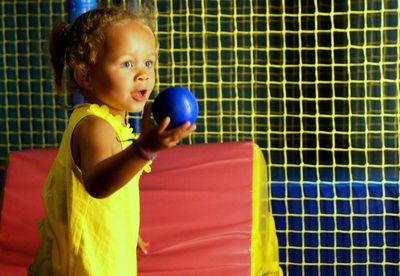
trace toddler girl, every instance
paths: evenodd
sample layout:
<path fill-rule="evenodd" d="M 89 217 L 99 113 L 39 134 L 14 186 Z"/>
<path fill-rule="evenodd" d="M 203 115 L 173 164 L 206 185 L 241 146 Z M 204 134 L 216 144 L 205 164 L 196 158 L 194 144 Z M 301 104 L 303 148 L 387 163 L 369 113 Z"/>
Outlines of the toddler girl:
<path fill-rule="evenodd" d="M 50 53 L 54 76 L 55 87 L 57 91 L 67 90 L 69 92 L 79 89 L 86 102 L 75 107 L 71 115 L 56 158 L 47 178 L 42 193 L 46 216 L 40 223 L 41 244 L 34 262 L 29 269 L 30 275 L 137 275 L 136 247 L 137 243 L 145 252 L 148 244 L 141 241 L 139 237 L 139 193 L 138 182 L 142 171 L 149 172 L 151 162 L 159 151 L 173 147 L 195 130 L 195 126 L 188 122 L 181 126 L 170 130 L 166 128 L 171 120 L 167 117 L 157 126 L 151 119 L 151 106 L 146 104 L 155 82 L 155 65 L 158 53 L 158 45 L 151 28 L 152 17 L 141 13 L 136 13 L 116 8 L 94 9 L 83 14 L 70 26 L 64 23 L 57 24 L 52 31 L 50 41 Z M 127 112 L 139 112 L 144 109 L 140 136 L 135 135 L 125 121 Z"/>

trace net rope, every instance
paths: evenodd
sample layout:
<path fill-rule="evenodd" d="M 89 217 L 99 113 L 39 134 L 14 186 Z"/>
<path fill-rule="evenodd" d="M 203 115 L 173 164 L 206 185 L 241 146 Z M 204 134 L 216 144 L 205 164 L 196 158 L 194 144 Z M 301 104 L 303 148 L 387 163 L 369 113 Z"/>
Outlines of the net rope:
<path fill-rule="evenodd" d="M 400 110 L 399 106 L 400 10 L 398 2 L 393 0 L 381 1 L 337 1 L 307 0 L 303 1 L 261 0 L 174 1 L 160 0 L 155 3 L 157 21 L 156 32 L 160 45 L 157 79 L 154 96 L 166 87 L 176 85 L 187 87 L 195 94 L 199 103 L 199 115 L 196 133 L 183 143 L 191 144 L 251 140 L 258 144 L 264 153 L 268 164 L 271 206 L 277 225 L 280 244 L 280 260 L 286 274 L 354 274 L 398 271 L 400 238 L 399 207 L 399 128 Z M 58 146 L 68 118 L 68 112 L 57 107 L 58 102 L 67 103 L 67 97 L 55 96 L 51 84 L 51 72 L 49 68 L 47 40 L 51 25 L 67 17 L 66 1 L 17 1 L 3 0 L 0 5 L 0 166 L 5 166 L 8 152 L 16 150 Z"/>

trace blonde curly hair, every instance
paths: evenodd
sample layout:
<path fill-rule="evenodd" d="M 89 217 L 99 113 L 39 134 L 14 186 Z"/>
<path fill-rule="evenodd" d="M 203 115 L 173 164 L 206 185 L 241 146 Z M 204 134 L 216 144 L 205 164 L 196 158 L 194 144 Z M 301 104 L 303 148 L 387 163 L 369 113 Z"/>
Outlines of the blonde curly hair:
<path fill-rule="evenodd" d="M 57 93 L 61 93 L 65 91 L 70 93 L 80 87 L 74 79 L 74 70 L 79 70 L 86 75 L 91 65 L 95 64 L 97 55 L 105 37 L 105 30 L 111 25 L 117 24 L 128 19 L 139 22 L 147 26 L 154 32 L 155 18 L 153 12 L 150 8 L 143 7 L 138 11 L 124 9 L 116 7 L 110 8 L 98 8 L 87 12 L 79 16 L 72 25 L 62 22 L 55 25 L 51 31 L 49 44 L 50 54 L 50 60 L 53 70 L 54 86 Z"/>

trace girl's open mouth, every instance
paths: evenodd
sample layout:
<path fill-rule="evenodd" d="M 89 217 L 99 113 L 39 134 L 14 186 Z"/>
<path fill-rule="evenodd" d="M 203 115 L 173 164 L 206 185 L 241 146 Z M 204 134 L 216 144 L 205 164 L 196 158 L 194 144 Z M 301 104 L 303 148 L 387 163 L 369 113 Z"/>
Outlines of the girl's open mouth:
<path fill-rule="evenodd" d="M 137 90 L 132 92 L 131 95 L 133 99 L 140 102 L 142 101 L 146 101 L 147 99 L 147 90 L 145 89 L 141 89 L 143 90 Z"/>

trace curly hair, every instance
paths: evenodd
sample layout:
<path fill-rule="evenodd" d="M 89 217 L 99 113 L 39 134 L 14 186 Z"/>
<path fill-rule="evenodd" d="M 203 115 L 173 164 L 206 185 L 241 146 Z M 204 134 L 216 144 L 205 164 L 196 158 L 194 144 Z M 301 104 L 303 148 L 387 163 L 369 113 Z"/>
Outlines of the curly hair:
<path fill-rule="evenodd" d="M 147 26 L 154 32 L 155 18 L 151 9 L 143 8 L 139 11 L 125 10 L 121 8 L 112 7 L 110 8 L 98 8 L 87 12 L 79 16 L 72 25 L 62 22 L 55 25 L 51 32 L 49 44 L 50 56 L 50 60 L 53 70 L 54 84 L 56 92 L 61 93 L 66 90 L 69 93 L 80 87 L 74 79 L 74 70 L 79 70 L 86 74 L 91 65 L 95 64 L 98 52 L 105 38 L 105 30 L 110 26 L 129 19 L 139 22 Z"/>

